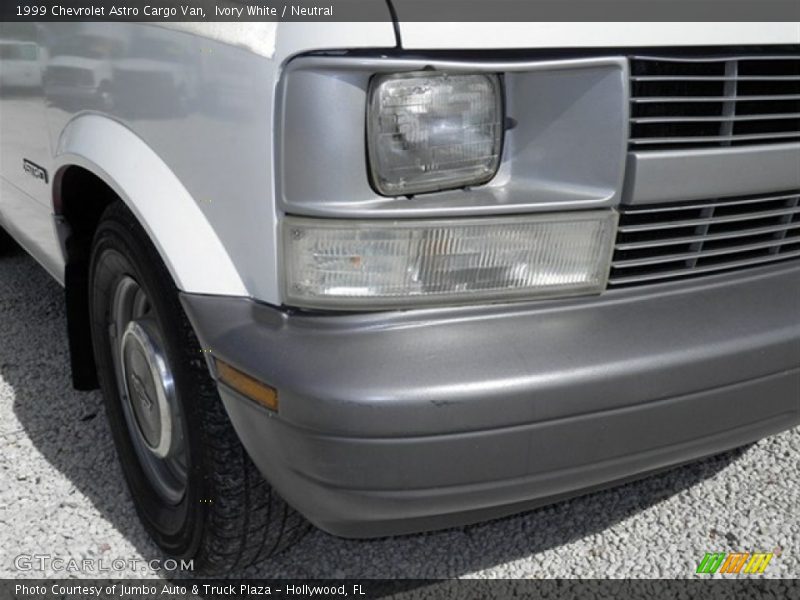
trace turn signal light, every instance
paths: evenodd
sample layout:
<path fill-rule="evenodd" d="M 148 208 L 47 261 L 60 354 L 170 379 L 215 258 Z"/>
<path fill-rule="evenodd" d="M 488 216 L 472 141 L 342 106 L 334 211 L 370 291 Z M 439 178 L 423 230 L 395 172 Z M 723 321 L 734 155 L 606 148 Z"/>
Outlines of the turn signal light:
<path fill-rule="evenodd" d="M 236 391 L 273 411 L 278 411 L 278 397 L 277 390 L 261 382 L 238 370 L 217 358 L 216 363 L 217 372 L 220 381 L 224 383 Z"/>

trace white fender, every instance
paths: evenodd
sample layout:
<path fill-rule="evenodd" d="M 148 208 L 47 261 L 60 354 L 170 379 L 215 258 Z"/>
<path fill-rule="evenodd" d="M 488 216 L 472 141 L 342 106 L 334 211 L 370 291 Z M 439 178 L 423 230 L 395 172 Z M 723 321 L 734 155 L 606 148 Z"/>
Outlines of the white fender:
<path fill-rule="evenodd" d="M 83 114 L 70 121 L 61 133 L 56 150 L 54 169 L 56 173 L 71 165 L 83 167 L 96 175 L 112 188 L 132 211 L 147 232 L 180 290 L 191 293 L 248 296 L 247 291 L 240 276 L 216 233 L 190 194 L 171 170 L 147 144 L 127 127 L 109 118 L 95 114 Z"/>

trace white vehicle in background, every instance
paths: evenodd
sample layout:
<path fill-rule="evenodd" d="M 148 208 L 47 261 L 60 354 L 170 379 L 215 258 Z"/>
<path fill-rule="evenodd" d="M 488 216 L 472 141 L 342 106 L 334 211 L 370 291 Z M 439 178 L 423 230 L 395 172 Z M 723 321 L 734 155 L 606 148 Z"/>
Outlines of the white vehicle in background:
<path fill-rule="evenodd" d="M 42 82 L 42 76 L 40 60 L 39 47 L 36 43 L 10 40 L 0 40 L 0 86 L 6 89 L 20 89 L 41 87 Z"/>
<path fill-rule="evenodd" d="M 73 382 L 78 389 L 100 388 L 125 477 L 142 522 L 162 550 L 207 571 L 226 572 L 279 551 L 299 539 L 309 522 L 337 536 L 374 537 L 437 529 L 503 516 L 746 444 L 800 424 L 800 49 L 797 23 L 397 23 L 388 4 L 374 2 L 386 20 L 372 23 L 121 23 L 42 24 L 34 31 L 2 23 L 2 73 L 49 54 L 43 89 L 20 99 L 5 77 L 0 88 L 0 225 L 64 286 Z"/>
<path fill-rule="evenodd" d="M 49 102 L 72 109 L 78 106 L 107 110 L 111 108 L 114 60 L 123 54 L 124 42 L 118 38 L 107 35 L 92 34 L 76 35 L 70 34 L 56 39 L 50 52 L 50 57 L 44 71 L 44 93 Z"/>

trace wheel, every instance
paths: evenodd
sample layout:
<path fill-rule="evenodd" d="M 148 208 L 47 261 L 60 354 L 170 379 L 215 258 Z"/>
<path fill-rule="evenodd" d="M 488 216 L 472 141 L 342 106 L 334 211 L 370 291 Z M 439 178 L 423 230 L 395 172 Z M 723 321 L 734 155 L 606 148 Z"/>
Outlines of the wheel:
<path fill-rule="evenodd" d="M 256 469 L 235 434 L 211 378 L 196 337 L 180 305 L 174 283 L 144 230 L 120 201 L 106 208 L 94 237 L 90 263 L 89 299 L 93 346 L 108 419 L 123 471 L 139 516 L 156 543 L 171 557 L 194 560 L 193 570 L 211 574 L 246 566 L 288 547 L 305 533 L 309 525 L 272 490 Z"/>

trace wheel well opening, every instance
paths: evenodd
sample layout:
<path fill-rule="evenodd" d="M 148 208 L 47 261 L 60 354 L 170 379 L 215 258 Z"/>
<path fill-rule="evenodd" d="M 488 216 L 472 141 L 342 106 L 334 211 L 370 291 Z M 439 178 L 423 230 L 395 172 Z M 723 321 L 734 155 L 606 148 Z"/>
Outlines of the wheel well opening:
<path fill-rule="evenodd" d="M 102 179 L 82 167 L 72 166 L 62 172 L 57 197 L 56 210 L 65 234 L 64 243 L 65 255 L 65 299 L 72 379 L 74 388 L 81 390 L 89 390 L 98 388 L 95 359 L 92 345 L 89 310 L 89 263 L 93 238 L 101 217 L 107 206 L 120 198 Z"/>

